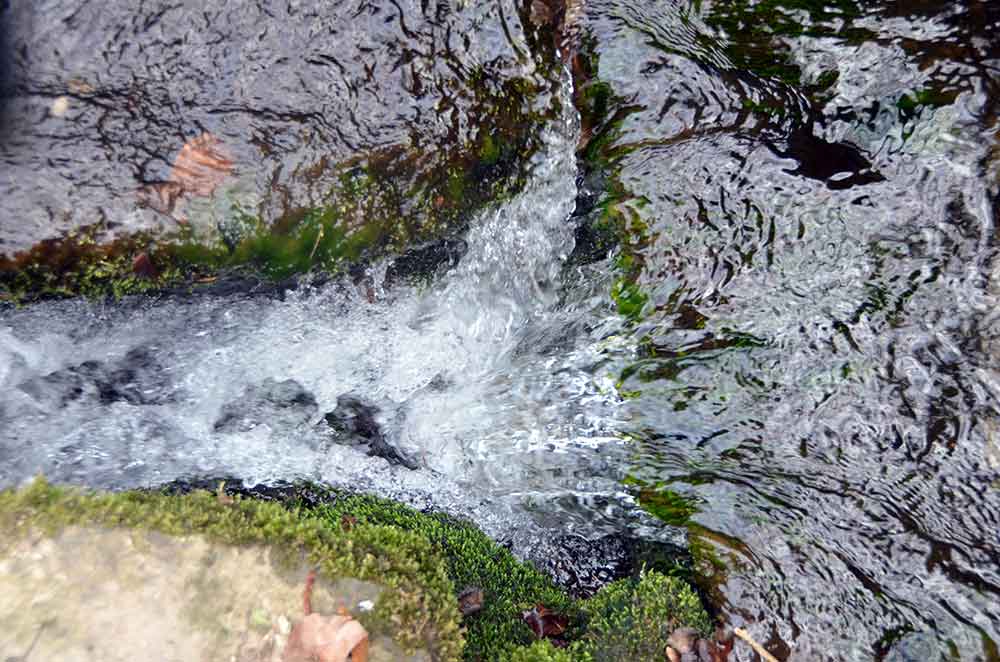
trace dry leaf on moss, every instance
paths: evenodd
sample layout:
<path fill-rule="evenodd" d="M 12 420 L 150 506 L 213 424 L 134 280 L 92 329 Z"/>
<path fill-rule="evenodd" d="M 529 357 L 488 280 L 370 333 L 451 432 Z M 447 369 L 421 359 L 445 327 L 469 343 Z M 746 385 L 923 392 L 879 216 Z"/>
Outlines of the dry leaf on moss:
<path fill-rule="evenodd" d="M 303 593 L 303 607 L 306 617 L 293 628 L 282 658 L 283 662 L 347 662 L 349 655 L 351 662 L 366 662 L 368 655 L 368 633 L 361 624 L 356 621 L 344 610 L 334 616 L 326 617 L 312 612 L 311 596 L 316 577 L 316 571 L 310 571 L 307 577 Z"/>
<path fill-rule="evenodd" d="M 557 637 L 564 633 L 569 623 L 569 619 L 564 615 L 557 614 L 548 609 L 544 605 L 538 604 L 531 610 L 522 612 L 522 619 L 532 630 L 538 639 L 545 638 Z"/>
<path fill-rule="evenodd" d="M 367 661 L 368 643 L 368 634 L 362 625 L 349 616 L 339 615 L 327 617 L 311 613 L 293 628 L 283 658 L 283 662 L 347 662 L 349 654 L 352 662 L 363 662 Z"/>

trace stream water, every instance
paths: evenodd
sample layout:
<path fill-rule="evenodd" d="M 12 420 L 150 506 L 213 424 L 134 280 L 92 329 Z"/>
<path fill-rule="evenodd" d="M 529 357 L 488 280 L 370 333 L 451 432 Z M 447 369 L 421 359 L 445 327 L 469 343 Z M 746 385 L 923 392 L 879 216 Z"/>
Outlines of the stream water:
<path fill-rule="evenodd" d="M 53 481 L 114 488 L 157 485 L 182 477 L 229 475 L 253 483 L 312 478 L 460 513 L 530 558 L 556 533 L 631 535 L 699 545 L 705 589 L 723 615 L 750 630 L 783 660 L 1000 660 L 1000 373 L 997 369 L 996 132 L 999 14 L 984 3 L 926 3 L 906 14 L 891 3 L 813 13 L 791 2 L 783 14 L 814 29 L 776 39 L 807 85 L 832 69 L 838 76 L 819 102 L 785 83 L 748 74 L 734 58 L 722 3 L 592 1 L 577 26 L 597 42 L 598 76 L 631 106 L 612 142 L 620 150 L 617 177 L 632 197 L 622 203 L 644 226 L 637 283 L 648 298 L 639 317 L 623 318 L 609 295 L 619 274 L 613 255 L 585 265 L 569 258 L 574 249 L 575 201 L 598 184 L 578 181 L 579 124 L 564 71 L 561 117 L 544 127 L 524 191 L 481 212 L 470 224 L 461 258 L 420 286 L 391 281 L 392 259 L 371 265 L 365 276 L 317 281 L 292 291 L 134 297 L 119 302 L 53 301 L 0 309 L 0 486 L 16 485 L 43 471 Z M 413 468 L 338 442 L 325 418 L 345 395 L 368 403 L 386 438 Z M 900 102 L 928 89 L 947 92 L 932 105 Z M 769 104 L 781 111 L 764 118 L 747 110 Z M 675 524 L 660 525 L 640 504 Z"/>

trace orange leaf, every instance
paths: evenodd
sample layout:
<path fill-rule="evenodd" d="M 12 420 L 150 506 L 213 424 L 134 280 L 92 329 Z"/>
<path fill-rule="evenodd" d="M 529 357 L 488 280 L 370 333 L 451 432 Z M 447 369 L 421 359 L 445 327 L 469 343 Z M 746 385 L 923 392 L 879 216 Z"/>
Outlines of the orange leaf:
<path fill-rule="evenodd" d="M 186 193 L 205 197 L 209 197 L 214 191 L 233 171 L 233 162 L 229 157 L 219 139 L 207 132 L 188 141 L 182 148 L 175 159 L 168 181 L 177 185 Z"/>

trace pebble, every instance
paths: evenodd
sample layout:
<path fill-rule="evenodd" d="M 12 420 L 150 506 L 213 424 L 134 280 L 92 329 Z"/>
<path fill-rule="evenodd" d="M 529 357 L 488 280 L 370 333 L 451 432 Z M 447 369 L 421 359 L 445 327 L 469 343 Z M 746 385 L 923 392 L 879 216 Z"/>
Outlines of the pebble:
<path fill-rule="evenodd" d="M 61 118 L 65 116 L 69 109 L 70 99 L 66 96 L 60 96 L 53 101 L 50 107 L 50 115 L 57 118 Z"/>

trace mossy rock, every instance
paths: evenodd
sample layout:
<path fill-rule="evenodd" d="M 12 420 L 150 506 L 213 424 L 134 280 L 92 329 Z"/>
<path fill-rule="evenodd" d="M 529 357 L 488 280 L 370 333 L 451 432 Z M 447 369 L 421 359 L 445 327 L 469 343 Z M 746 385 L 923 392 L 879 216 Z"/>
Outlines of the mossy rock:
<path fill-rule="evenodd" d="M 707 636 L 712 630 L 711 621 L 694 590 L 683 580 L 652 571 L 610 584 L 588 600 L 574 600 L 554 585 L 550 578 L 522 562 L 471 524 L 442 514 L 420 512 L 389 500 L 366 495 L 357 495 L 315 486 L 299 487 L 298 494 L 309 493 L 316 514 L 332 522 L 351 521 L 390 526 L 422 535 L 444 559 L 449 577 L 457 590 L 474 585 L 484 591 L 484 610 L 466 619 L 466 660 L 514 660 L 525 662 L 612 660 L 661 660 L 667 637 L 677 627 L 693 627 Z M 569 627 L 558 648 L 547 640 L 538 641 L 521 618 L 521 612 L 539 604 L 568 617 Z M 300 497 L 298 507 L 308 505 Z M 629 653 L 615 657 L 621 651 Z"/>
<path fill-rule="evenodd" d="M 40 478 L 25 490 L 0 492 L 0 583 L 22 588 L 25 604 L 6 604 L 4 652 L 24 652 L 37 634 L 40 647 L 80 644 L 79 628 L 105 623 L 114 634 L 114 619 L 79 604 L 80 599 L 114 604 L 141 606 L 153 600 L 156 619 L 168 624 L 167 633 L 148 631 L 150 640 L 168 641 L 182 629 L 188 634 L 174 638 L 190 651 L 210 649 L 221 660 L 241 651 L 258 660 L 245 648 L 247 635 L 259 630 L 259 646 L 266 646 L 268 633 L 288 636 L 287 621 L 301 616 L 301 597 L 308 568 L 318 569 L 317 610 L 356 606 L 358 598 L 372 599 L 375 608 L 357 616 L 372 634 L 373 645 L 384 659 L 460 659 L 463 646 L 458 610 L 442 559 L 423 536 L 387 526 L 359 523 L 347 529 L 308 513 L 257 500 L 232 498 L 201 491 L 182 496 L 143 492 L 102 494 L 52 486 Z M 172 596 L 175 610 L 164 608 Z M 234 588 L 236 577 L 245 583 Z M 87 576 L 74 576 L 73 568 Z"/>
<path fill-rule="evenodd" d="M 19 38 L 30 51 L 56 25 L 70 37 L 84 29 L 116 55 L 108 59 L 79 39 L 69 38 L 62 56 L 74 62 L 74 72 L 51 69 L 45 59 L 17 64 L 17 79 L 32 80 L 41 92 L 16 99 L 24 119 L 42 111 L 46 127 L 11 125 L 23 134 L 9 164 L 15 196 L 5 202 L 9 222 L 0 223 L 0 299 L 24 302 L 47 297 L 125 295 L 196 283 L 239 269 L 263 278 L 282 279 L 309 271 L 339 272 L 350 266 L 460 233 L 477 212 L 520 191 L 528 179 L 530 158 L 542 145 L 540 127 L 561 116 L 561 67 L 549 28 L 532 26 L 525 3 L 440 3 L 402 9 L 396 2 L 347 2 L 335 12 L 321 6 L 238 11 L 222 6 L 161 16 L 152 9 L 133 10 L 127 20 L 156 22 L 161 38 L 148 45 L 149 62 L 172 62 L 170 80 L 200 89 L 199 100 L 179 115 L 175 104 L 155 94 L 136 107 L 132 82 L 151 80 L 146 62 L 111 44 L 132 42 L 115 11 L 84 11 L 77 22 L 63 23 L 60 16 L 15 12 Z M 175 156 L 205 132 L 217 139 L 222 160 L 217 182 L 178 188 Z M 201 24 L 225 21 L 230 40 L 206 40 Z M 233 52 L 230 42 L 240 45 L 241 59 L 263 63 L 246 71 L 224 64 Z M 50 114 L 50 95 L 73 110 Z M 83 171 L 88 175 L 85 189 L 76 185 Z M 329 46 L 337 57 L 318 55 Z M 204 60 L 182 56 L 196 50 Z"/>
<path fill-rule="evenodd" d="M 188 606 L 171 615 L 175 622 L 197 623 L 197 641 L 221 651 L 236 636 L 251 653 L 275 644 L 300 612 L 304 578 L 309 568 L 318 568 L 316 610 L 322 613 L 372 600 L 374 610 L 355 614 L 373 636 L 373 651 L 388 659 L 487 660 L 549 661 L 614 659 L 659 660 L 648 651 L 663 650 L 666 635 L 681 625 L 708 632 L 709 621 L 696 596 L 683 581 L 653 572 L 611 584 L 588 601 L 573 600 L 533 567 L 523 563 L 470 524 L 445 515 L 422 512 L 385 499 L 342 492 L 309 484 L 249 497 L 247 491 L 232 493 L 170 489 L 107 494 L 54 486 L 40 479 L 21 491 L 0 491 L 0 585 L 10 582 L 40 597 L 32 602 L 44 614 L 32 616 L 30 607 L 15 610 L 29 616 L 5 646 L 23 652 L 41 623 L 53 642 L 70 630 L 51 597 L 58 592 L 77 609 L 86 588 L 63 571 L 68 564 L 90 569 L 104 564 L 104 582 L 139 589 L 125 604 L 142 605 L 141 597 L 158 585 L 160 596 L 172 590 Z M 547 640 L 538 641 L 520 614 L 540 604 L 567 618 L 569 626 L 557 645 Z M 472 585 L 483 591 L 483 609 L 461 620 L 455 594 Z M 169 562 L 183 590 L 171 585 L 155 567 Z M 233 578 L 243 576 L 251 587 L 233 588 Z M 129 549 L 146 553 L 138 558 Z M 49 632 L 51 623 L 64 623 Z"/>
<path fill-rule="evenodd" d="M 681 627 L 691 627 L 699 631 L 706 639 L 711 634 L 712 624 L 698 597 L 686 583 L 676 578 L 649 571 L 637 579 L 620 580 L 605 587 L 584 604 L 588 619 L 588 629 L 584 639 L 587 651 L 596 662 L 623 660 L 662 660 L 671 633 Z"/>

